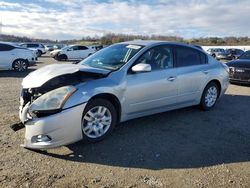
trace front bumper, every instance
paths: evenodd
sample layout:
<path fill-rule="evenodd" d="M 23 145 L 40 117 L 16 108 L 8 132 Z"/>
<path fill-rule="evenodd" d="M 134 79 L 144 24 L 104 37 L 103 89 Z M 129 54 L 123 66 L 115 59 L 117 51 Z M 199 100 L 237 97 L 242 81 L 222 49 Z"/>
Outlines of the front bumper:
<path fill-rule="evenodd" d="M 35 65 L 37 60 L 38 60 L 37 57 L 33 57 L 28 59 L 29 65 L 30 66 L 34 66 Z"/>
<path fill-rule="evenodd" d="M 237 83 L 250 84 L 250 69 L 244 68 L 234 68 L 234 71 L 231 67 L 230 69 L 230 74 L 229 76 L 230 82 L 235 83 Z"/>
<path fill-rule="evenodd" d="M 82 113 L 86 105 L 86 103 L 79 105 L 66 110 L 64 110 L 59 113 L 52 115 L 44 117 L 39 118 L 27 119 L 28 115 L 28 107 L 20 109 L 19 115 L 21 120 L 24 124 L 26 129 L 25 132 L 25 138 L 24 142 L 23 147 L 33 149 L 46 149 L 53 148 L 69 144 L 78 141 L 82 139 L 82 128 L 81 130 Z M 38 135 L 47 136 L 51 140 L 43 141 L 37 139 Z"/>

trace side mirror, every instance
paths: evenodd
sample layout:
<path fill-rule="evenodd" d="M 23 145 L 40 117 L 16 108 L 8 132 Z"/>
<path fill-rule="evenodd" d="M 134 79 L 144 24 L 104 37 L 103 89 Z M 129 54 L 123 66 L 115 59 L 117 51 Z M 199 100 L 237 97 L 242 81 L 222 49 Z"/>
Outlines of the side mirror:
<path fill-rule="evenodd" d="M 72 50 L 74 49 L 71 48 L 67 49 L 67 51 L 74 51 Z"/>
<path fill-rule="evenodd" d="M 135 72 L 150 72 L 151 70 L 151 65 L 150 64 L 146 64 L 140 63 L 132 67 L 132 71 Z"/>

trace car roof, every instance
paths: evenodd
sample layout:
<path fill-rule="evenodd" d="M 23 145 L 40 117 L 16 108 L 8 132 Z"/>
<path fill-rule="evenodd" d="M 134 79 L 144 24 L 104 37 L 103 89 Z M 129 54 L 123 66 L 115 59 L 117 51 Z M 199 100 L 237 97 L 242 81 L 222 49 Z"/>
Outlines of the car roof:
<path fill-rule="evenodd" d="M 167 41 L 153 40 L 132 40 L 134 41 L 129 41 L 118 43 L 121 44 L 139 45 L 147 47 L 158 45 L 165 44 L 175 45 L 179 45 L 189 47 L 200 50 L 200 51 L 204 51 L 203 50 L 199 48 L 192 44 L 188 44 L 180 42 Z"/>
<path fill-rule="evenodd" d="M 9 45 L 16 47 L 20 47 L 18 44 L 10 42 L 1 42 L 0 40 L 0 44 L 4 44 Z"/>

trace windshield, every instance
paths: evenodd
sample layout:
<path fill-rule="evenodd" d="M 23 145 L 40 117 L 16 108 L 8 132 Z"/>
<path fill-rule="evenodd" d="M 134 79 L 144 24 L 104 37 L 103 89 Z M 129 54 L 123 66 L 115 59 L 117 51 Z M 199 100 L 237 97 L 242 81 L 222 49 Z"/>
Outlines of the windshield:
<path fill-rule="evenodd" d="M 249 59 L 250 61 L 250 51 L 246 51 L 246 52 L 242 54 L 239 58 L 240 59 Z"/>
<path fill-rule="evenodd" d="M 85 65 L 97 68 L 100 68 L 110 70 L 116 70 L 123 66 L 125 64 L 136 54 L 144 47 L 140 45 L 118 44 L 117 44 L 109 47 L 105 48 L 94 54 L 89 57 L 81 62 L 80 63 L 81 65 Z"/>

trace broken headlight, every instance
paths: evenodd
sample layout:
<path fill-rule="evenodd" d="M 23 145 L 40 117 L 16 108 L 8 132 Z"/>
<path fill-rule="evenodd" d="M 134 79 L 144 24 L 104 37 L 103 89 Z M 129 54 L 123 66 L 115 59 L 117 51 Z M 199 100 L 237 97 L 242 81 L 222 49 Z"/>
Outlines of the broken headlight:
<path fill-rule="evenodd" d="M 76 88 L 72 86 L 66 86 L 58 88 L 46 93 L 40 97 L 35 100 L 31 105 L 29 109 L 29 112 L 31 116 L 39 117 L 53 114 L 58 112 L 61 111 L 62 108 L 68 99 L 76 90 Z"/>

